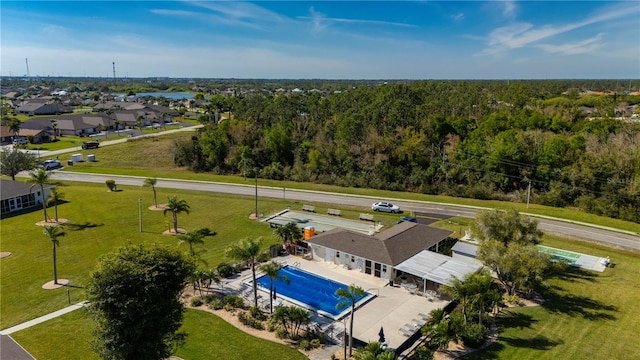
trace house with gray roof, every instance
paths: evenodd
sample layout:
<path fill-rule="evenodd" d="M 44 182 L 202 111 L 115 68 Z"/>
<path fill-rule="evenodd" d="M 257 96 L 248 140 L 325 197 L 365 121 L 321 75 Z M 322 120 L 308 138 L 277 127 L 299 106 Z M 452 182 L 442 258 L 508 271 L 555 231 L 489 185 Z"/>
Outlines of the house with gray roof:
<path fill-rule="evenodd" d="M 34 101 L 29 101 L 14 110 L 15 114 L 36 115 L 51 115 L 58 114 L 69 113 L 73 111 L 70 107 L 62 104 L 57 103 L 53 103 Z"/>
<path fill-rule="evenodd" d="M 479 271 L 482 267 L 481 263 L 465 262 L 436 252 L 442 243 L 452 232 L 412 222 L 402 222 L 387 230 L 373 235 L 368 235 L 344 229 L 336 228 L 305 240 L 310 246 L 313 260 L 337 264 L 338 266 L 392 282 L 403 283 L 408 281 L 421 291 L 436 290 L 441 284 L 450 285 L 453 278 L 461 279 L 467 275 Z"/>
<path fill-rule="evenodd" d="M 41 192 L 39 186 L 35 186 L 32 190 L 31 185 L 23 182 L 0 179 L 0 187 L 2 190 L 0 193 L 0 213 L 2 216 L 25 209 L 38 207 L 42 207 L 43 202 L 47 199 L 53 186 L 49 185 L 44 185 L 44 193 Z"/>

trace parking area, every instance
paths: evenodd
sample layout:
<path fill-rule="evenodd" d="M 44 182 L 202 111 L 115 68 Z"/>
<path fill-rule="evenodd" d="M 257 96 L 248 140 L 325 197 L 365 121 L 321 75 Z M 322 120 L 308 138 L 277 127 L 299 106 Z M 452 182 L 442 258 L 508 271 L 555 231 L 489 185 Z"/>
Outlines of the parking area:
<path fill-rule="evenodd" d="M 275 226 L 285 225 L 290 222 L 295 222 L 299 228 L 313 227 L 316 232 L 324 232 L 336 228 L 342 228 L 361 233 L 368 234 L 379 231 L 382 226 L 379 222 L 349 220 L 335 216 L 326 216 L 320 215 L 310 212 L 301 212 L 289 210 L 282 211 L 263 220 Z"/>

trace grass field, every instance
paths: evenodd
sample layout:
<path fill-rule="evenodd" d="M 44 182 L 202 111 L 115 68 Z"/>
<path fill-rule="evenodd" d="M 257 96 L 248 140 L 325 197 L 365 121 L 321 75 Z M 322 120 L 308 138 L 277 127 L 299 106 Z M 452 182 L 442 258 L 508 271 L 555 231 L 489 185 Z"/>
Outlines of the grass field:
<path fill-rule="evenodd" d="M 178 138 L 188 138 L 193 135 L 189 133 L 180 133 L 148 139 L 142 139 L 113 146 L 108 146 L 91 150 L 90 154 L 95 154 L 98 162 L 92 163 L 87 162 L 77 164 L 64 170 L 69 171 L 150 177 L 223 182 L 253 185 L 253 179 L 246 179 L 242 176 L 227 176 L 202 173 L 194 173 L 185 169 L 176 168 L 173 162 L 173 152 L 172 148 L 174 140 Z M 432 195 L 357 188 L 350 188 L 328 185 L 259 179 L 259 184 L 263 186 L 284 187 L 294 189 L 315 190 L 369 196 L 381 199 L 396 199 L 445 203 L 460 205 L 503 209 L 516 208 L 519 212 L 555 217 L 631 231 L 640 234 L 640 224 L 599 216 L 568 208 L 558 208 L 533 204 L 527 209 L 526 204 L 501 201 L 480 200 L 437 195 Z"/>
<path fill-rule="evenodd" d="M 248 359 L 275 358 L 285 360 L 301 360 L 306 358 L 303 354 L 296 350 L 287 346 L 253 337 L 237 329 L 220 318 L 207 312 L 196 310 L 187 310 L 185 316 L 182 330 L 188 333 L 185 345 L 177 351 L 176 355 L 184 359 L 218 359 L 239 360 Z M 101 358 L 90 348 L 92 324 L 86 310 L 78 310 L 50 321 L 13 334 L 14 339 L 22 345 L 36 358 L 40 360 L 97 360 Z"/>
<path fill-rule="evenodd" d="M 170 217 L 146 209 L 153 201 L 151 188 L 119 186 L 120 192 L 108 192 L 104 184 L 69 183 L 59 188 L 68 202 L 59 206 L 60 217 L 71 220 L 58 249 L 58 275 L 71 281 L 71 287 L 54 290 L 42 290 L 41 285 L 52 280 L 51 243 L 34 224 L 42 219 L 42 211 L 36 211 L 2 219 L 0 230 L 0 251 L 11 251 L 13 255 L 0 261 L 0 328 L 4 329 L 67 306 L 67 288 L 72 304 L 85 299 L 83 287 L 100 256 L 128 243 L 158 244 L 186 249 L 175 237 L 164 236 L 160 233 L 170 226 Z M 519 308 L 506 311 L 500 317 L 501 336 L 498 343 L 483 352 L 470 355 L 469 359 L 640 359 L 640 349 L 636 339 L 640 329 L 640 293 L 636 289 L 640 275 L 640 253 L 607 248 L 557 237 L 544 236 L 543 245 L 604 257 L 610 256 L 613 265 L 602 274 L 572 269 L 565 277 L 549 280 L 550 289 L 543 294 L 547 300 L 544 306 L 535 308 Z M 232 243 L 247 236 L 264 236 L 264 246 L 274 243 L 269 226 L 247 219 L 254 207 L 254 198 L 233 195 L 157 189 L 159 203 L 166 202 L 167 196 L 176 195 L 191 205 L 191 214 L 179 214 L 179 227 L 189 230 L 206 227 L 218 234 L 205 239 L 202 268 L 213 267 L 225 260 L 224 249 Z M 85 163 L 69 168 L 83 171 L 244 183 L 244 178 L 193 173 L 173 168 L 171 146 L 174 138 L 162 137 L 156 140 L 147 139 L 91 150 L 98 157 L 99 163 Z M 187 359 L 210 358 L 253 359 L 270 358 L 267 352 L 258 350 L 270 346 L 234 330 L 216 316 L 188 311 L 184 326 L 192 335 L 187 345 L 176 354 Z M 92 324 L 81 310 L 41 325 L 16 333 L 14 337 L 39 359 L 91 359 L 93 355 L 87 346 Z M 260 181 L 261 185 L 355 193 L 377 197 L 435 201 L 490 207 L 525 206 L 518 204 L 390 192 L 288 182 Z M 533 206 L 528 210 L 640 232 L 640 225 L 603 218 L 571 210 Z M 260 198 L 259 210 L 267 215 L 292 204 L 294 208 L 301 205 L 283 200 Z M 472 220 L 456 217 L 435 224 L 453 231 L 459 237 Z M 356 219 L 363 208 L 342 208 L 343 217 Z M 138 232 L 138 198 L 143 199 L 143 233 Z M 378 214 L 386 225 L 392 225 L 399 216 Z M 286 347 L 275 347 L 279 358 L 288 359 Z M 231 335 L 215 335 L 223 340 L 216 343 L 210 335 L 219 330 Z M 316 204 L 318 213 L 336 205 Z M 245 346 L 250 352 L 241 352 Z"/>
<path fill-rule="evenodd" d="M 601 257 L 611 256 L 612 264 L 604 273 L 599 273 L 570 267 L 564 276 L 550 280 L 548 289 L 541 294 L 547 301 L 540 307 L 513 308 L 502 312 L 498 319 L 500 331 L 499 341 L 486 350 L 464 357 L 471 360 L 490 359 L 628 359 L 640 359 L 640 344 L 637 340 L 637 335 L 640 331 L 640 323 L 638 315 L 640 311 L 640 292 L 636 289 L 640 278 L 640 254 L 610 249 L 556 237 L 544 236 L 543 245 L 555 247 Z"/>
<path fill-rule="evenodd" d="M 10 251 L 12 255 L 0 261 L 2 272 L 0 279 L 2 294 L 0 301 L 0 325 L 3 329 L 68 306 L 67 288 L 73 304 L 85 299 L 83 287 L 100 256 L 128 243 L 160 244 L 187 250 L 187 245 L 179 245 L 179 240 L 175 237 L 161 235 L 171 224 L 171 214 L 163 215 L 162 211 L 151 211 L 146 208 L 154 203 L 151 188 L 119 186 L 119 192 L 108 192 L 104 184 L 70 183 L 59 187 L 68 202 L 58 206 L 59 217 L 69 219 L 70 223 L 65 229 L 67 235 L 61 238 L 57 253 L 58 277 L 71 280 L 71 287 L 45 291 L 40 288 L 43 284 L 53 279 L 51 242 L 34 223 L 42 220 L 42 211 L 35 211 L 8 218 L 2 220 L 0 251 Z M 230 261 L 224 257 L 224 250 L 232 243 L 246 237 L 263 237 L 265 247 L 278 241 L 273 238 L 271 229 L 267 224 L 249 220 L 248 216 L 254 209 L 255 198 L 225 194 L 205 193 L 186 191 L 175 192 L 158 188 L 158 200 L 165 203 L 168 196 L 176 195 L 187 202 L 191 208 L 190 214 L 179 214 L 178 225 L 188 231 L 206 227 L 218 234 L 205 238 L 205 244 L 196 248 L 207 250 L 201 254 L 203 262 L 200 266 L 204 268 L 213 268 L 223 261 Z M 258 203 L 260 212 L 267 214 L 284 209 L 288 205 L 301 206 L 284 200 L 261 198 Z M 138 198 L 143 199 L 143 232 L 139 233 Z M 349 218 L 358 218 L 358 209 L 344 209 L 343 216 Z M 380 214 L 386 225 L 394 224 L 398 216 Z M 317 211 L 327 211 L 320 203 Z M 53 209 L 48 212 L 53 216 Z"/>

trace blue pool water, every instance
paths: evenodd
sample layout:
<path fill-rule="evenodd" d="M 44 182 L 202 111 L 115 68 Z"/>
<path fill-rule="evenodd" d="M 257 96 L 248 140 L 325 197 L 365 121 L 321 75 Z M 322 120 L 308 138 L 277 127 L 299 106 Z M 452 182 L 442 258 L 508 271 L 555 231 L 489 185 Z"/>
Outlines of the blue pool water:
<path fill-rule="evenodd" d="M 284 281 L 279 279 L 273 281 L 273 285 L 276 290 L 277 295 L 289 298 L 315 309 L 328 313 L 335 317 L 342 313 L 345 309 L 336 309 L 337 304 L 343 300 L 339 298 L 335 295 L 336 290 L 340 288 L 349 288 L 344 284 L 312 274 L 290 266 L 285 266 L 279 272 L 280 277 L 285 276 L 289 279 L 289 285 Z M 257 279 L 258 284 L 268 290 L 270 280 L 268 276 L 263 276 Z M 365 292 L 364 296 L 359 301 L 371 294 Z"/>

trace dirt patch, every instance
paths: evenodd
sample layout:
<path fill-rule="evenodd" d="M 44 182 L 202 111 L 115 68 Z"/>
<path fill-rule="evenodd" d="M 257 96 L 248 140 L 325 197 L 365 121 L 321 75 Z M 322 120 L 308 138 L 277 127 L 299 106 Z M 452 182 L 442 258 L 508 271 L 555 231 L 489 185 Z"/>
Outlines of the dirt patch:
<path fill-rule="evenodd" d="M 177 229 L 177 233 L 173 228 L 168 230 L 167 230 L 162 233 L 164 235 L 169 235 L 169 236 L 185 234 L 187 232 L 185 229 L 179 228 Z"/>
<path fill-rule="evenodd" d="M 59 288 L 65 286 L 69 283 L 69 280 L 67 279 L 58 279 L 58 283 L 56 285 L 53 280 L 42 285 L 42 288 L 46 290 L 50 290 Z"/>
<path fill-rule="evenodd" d="M 5 258 L 12 255 L 12 253 L 10 252 L 0 252 L 0 259 Z"/>
<path fill-rule="evenodd" d="M 57 222 L 55 219 L 49 219 L 46 221 L 40 221 L 35 224 L 38 226 L 48 226 L 63 225 L 69 221 L 68 219 L 60 218 L 59 218 Z"/>
<path fill-rule="evenodd" d="M 263 214 L 257 214 L 256 216 L 256 213 L 252 213 L 249 215 L 249 219 L 253 220 L 257 219 L 262 218 Z"/>
<path fill-rule="evenodd" d="M 163 211 L 168 208 L 168 205 L 166 204 L 159 204 L 156 206 L 157 205 L 152 205 L 148 207 L 149 210 L 154 211 Z"/>

